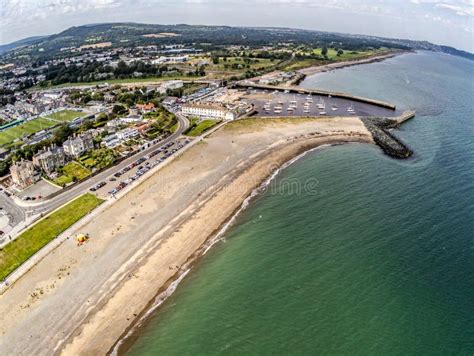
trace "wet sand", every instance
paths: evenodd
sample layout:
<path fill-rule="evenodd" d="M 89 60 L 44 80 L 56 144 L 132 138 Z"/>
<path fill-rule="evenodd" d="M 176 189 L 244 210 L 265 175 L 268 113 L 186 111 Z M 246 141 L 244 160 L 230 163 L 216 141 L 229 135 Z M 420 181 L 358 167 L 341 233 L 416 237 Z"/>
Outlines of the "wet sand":
<path fill-rule="evenodd" d="M 73 241 L 66 241 L 31 270 L 0 297 L 0 312 L 2 319 L 0 326 L 0 354 L 7 354 L 106 354 L 115 343 L 160 291 L 188 267 L 187 263 L 200 254 L 199 250 L 239 208 L 246 197 L 277 168 L 302 152 L 321 145 L 351 142 L 373 143 L 372 136 L 357 117 L 346 118 L 290 119 L 252 119 L 232 122 L 191 148 L 85 224 L 77 231 L 90 233 L 91 239 L 85 246 L 77 247 Z"/>

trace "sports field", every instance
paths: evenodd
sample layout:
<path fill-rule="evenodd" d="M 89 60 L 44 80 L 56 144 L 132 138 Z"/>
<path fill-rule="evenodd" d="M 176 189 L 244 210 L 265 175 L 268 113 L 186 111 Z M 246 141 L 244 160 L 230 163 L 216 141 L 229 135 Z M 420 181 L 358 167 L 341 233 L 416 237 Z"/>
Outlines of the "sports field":
<path fill-rule="evenodd" d="M 15 139 L 23 137 L 24 135 L 28 135 L 27 136 L 58 124 L 58 122 L 45 118 L 38 118 L 0 132 L 0 146 L 13 142 Z"/>
<path fill-rule="evenodd" d="M 70 110 L 64 110 L 48 115 L 47 118 L 62 122 L 68 122 L 72 121 L 77 118 L 82 117 L 86 115 L 86 113 Z"/>

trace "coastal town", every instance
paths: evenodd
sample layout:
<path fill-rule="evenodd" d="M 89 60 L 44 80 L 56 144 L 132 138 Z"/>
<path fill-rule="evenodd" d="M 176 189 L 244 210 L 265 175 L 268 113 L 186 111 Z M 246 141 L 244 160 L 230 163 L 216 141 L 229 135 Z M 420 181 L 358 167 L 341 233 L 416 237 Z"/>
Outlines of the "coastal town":
<path fill-rule="evenodd" d="M 87 284 L 77 299 L 89 304 L 85 289 L 101 288 L 99 280 L 114 285 L 124 283 L 103 314 L 111 317 L 123 303 L 141 284 L 148 285 L 151 271 L 160 271 L 146 297 L 126 308 L 128 313 L 136 317 L 159 290 L 171 280 L 182 275 L 193 261 L 211 246 L 216 232 L 273 171 L 295 157 L 315 147 L 345 143 L 377 144 L 390 158 L 406 159 L 414 153 L 390 131 L 415 116 L 413 111 L 402 112 L 392 103 L 342 92 L 303 88 L 300 84 L 308 73 L 317 73 L 355 65 L 381 61 L 413 51 L 404 44 L 353 39 L 320 43 L 297 42 L 292 38 L 269 45 L 239 43 L 246 39 L 241 35 L 232 43 L 210 45 L 203 42 L 178 40 L 181 34 L 162 32 L 139 34 L 139 45 L 129 46 L 90 35 L 87 41 L 65 46 L 46 42 L 18 48 L 0 58 L 0 294 L 19 293 L 23 290 L 10 288 L 23 282 L 28 296 L 12 309 L 22 317 L 63 282 L 75 287 Z M 99 334 L 106 338 L 103 351 L 108 351 L 134 318 L 104 321 L 95 313 L 97 320 L 84 330 L 84 340 L 76 337 L 81 333 L 74 327 L 68 335 L 56 335 L 54 341 L 75 354 Z M 24 282 L 28 276 L 42 275 L 51 264 L 61 277 L 48 284 L 31 287 Z M 51 332 L 72 321 L 82 320 L 89 313 L 78 304 L 69 308 L 71 320 L 58 320 Z M 139 268 L 147 257 L 150 261 L 140 278 L 132 279 L 124 267 Z M 49 341 L 37 341 L 33 350 L 49 350 Z M 180 254 L 165 254 L 162 245 L 179 248 Z M 77 272 L 69 279 L 63 272 L 70 269 Z M 89 281 L 79 277 L 97 271 Z M 9 309 L 9 302 L 0 306 L 0 312 Z M 12 321 L 17 314 L 11 313 L 5 318 Z M 53 250 L 59 257 L 56 261 L 51 258 Z M 129 230 L 134 225 L 140 233 Z"/>

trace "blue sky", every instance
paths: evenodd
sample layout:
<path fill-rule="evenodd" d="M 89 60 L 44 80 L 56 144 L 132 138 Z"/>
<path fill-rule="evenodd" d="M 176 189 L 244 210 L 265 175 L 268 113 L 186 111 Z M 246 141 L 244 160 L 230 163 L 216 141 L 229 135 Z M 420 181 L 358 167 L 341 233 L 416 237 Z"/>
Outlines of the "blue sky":
<path fill-rule="evenodd" d="M 169 24 L 174 23 L 256 26 L 278 26 L 363 34 L 424 40 L 447 45 L 474 52 L 474 0 L 281 0 L 109 0 L 0 0 L 0 43 L 3 44 L 29 36 L 51 34 L 61 31 L 71 26 L 92 23 L 122 21 Z"/>

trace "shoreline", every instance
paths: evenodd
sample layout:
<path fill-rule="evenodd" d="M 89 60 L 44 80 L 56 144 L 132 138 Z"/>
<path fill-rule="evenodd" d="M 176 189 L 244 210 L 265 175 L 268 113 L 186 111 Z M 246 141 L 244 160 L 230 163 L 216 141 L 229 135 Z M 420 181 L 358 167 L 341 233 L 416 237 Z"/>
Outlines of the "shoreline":
<path fill-rule="evenodd" d="M 161 287 L 159 293 L 149 302 L 147 307 L 138 315 L 136 320 L 131 324 L 107 353 L 107 355 L 118 356 L 125 354 L 133 345 L 136 340 L 140 337 L 140 331 L 146 324 L 155 312 L 157 312 L 174 292 L 182 281 L 199 261 L 216 245 L 223 240 L 222 236 L 235 224 L 236 220 L 242 212 L 246 210 L 253 199 L 264 192 L 265 188 L 283 171 L 307 155 L 312 152 L 321 150 L 348 143 L 369 143 L 367 142 L 346 142 L 340 143 L 322 144 L 304 151 L 296 156 L 290 159 L 279 168 L 274 171 L 255 188 L 250 193 L 242 202 L 230 217 L 223 222 L 217 232 L 209 237 L 189 259 L 186 264 L 186 269 L 177 273 Z"/>
<path fill-rule="evenodd" d="M 327 64 L 320 66 L 314 66 L 297 70 L 297 72 L 305 76 L 308 76 L 331 71 L 357 65 L 367 64 L 384 61 L 386 59 L 392 58 L 403 54 L 414 53 L 411 51 L 401 51 L 399 52 L 388 53 L 371 57 L 349 61 L 344 61 Z M 302 78 L 303 80 L 307 78 Z"/>
<path fill-rule="evenodd" d="M 171 274 L 163 283 L 159 283 L 158 290 L 145 300 L 142 294 L 140 311 L 119 335 L 115 329 L 115 337 L 109 338 L 114 340 L 113 344 L 105 345 L 105 340 L 101 337 L 103 349 L 98 350 L 94 335 L 98 335 L 106 330 L 110 334 L 113 327 L 119 323 L 119 319 L 113 306 L 106 308 L 111 304 L 121 305 L 120 299 L 130 301 L 129 292 L 139 287 L 133 279 L 126 280 L 109 299 L 104 303 L 103 308 L 99 306 L 99 314 L 105 314 L 98 318 L 94 315 L 74 331 L 68 339 L 62 342 L 61 354 L 76 354 L 84 351 L 89 352 L 110 353 L 115 354 L 112 349 L 131 331 L 131 339 L 126 339 L 123 345 L 127 345 L 127 340 L 135 340 L 133 334 L 139 331 L 139 326 L 135 329 L 141 318 L 146 315 L 163 293 L 192 268 L 214 243 L 212 242 L 224 226 L 230 226 L 235 215 L 244 208 L 243 204 L 254 196 L 253 192 L 257 189 L 274 174 L 274 170 L 268 171 L 268 163 L 272 168 L 276 164 L 280 167 L 300 156 L 323 145 L 336 145 L 348 143 L 374 143 L 370 136 L 343 134 L 328 136 L 323 136 L 315 138 L 306 138 L 293 140 L 290 144 L 282 144 L 278 146 L 257 154 L 252 160 L 251 166 L 243 168 L 240 172 L 234 173 L 230 183 L 214 193 L 190 219 L 185 221 L 177 227 L 177 232 L 172 233 L 165 241 L 171 241 L 182 238 L 183 233 L 189 235 L 200 225 L 199 215 L 208 215 L 218 207 L 223 211 L 218 219 L 213 219 L 213 225 L 208 227 L 208 234 L 204 236 L 197 236 L 193 239 L 194 245 L 190 253 L 181 254 L 181 263 L 177 272 Z M 144 269 L 155 270 L 150 264 L 154 257 L 159 259 L 165 257 L 158 255 L 166 249 L 162 246 L 152 253 L 136 270 L 136 275 L 141 275 Z M 223 194 L 227 196 L 229 191 L 235 194 L 225 207 L 222 203 Z M 242 181 L 246 187 L 243 191 L 234 188 L 241 186 Z M 245 185 L 247 177 L 252 177 L 250 185 Z M 109 325 L 105 328 L 101 324 L 105 322 Z M 109 318 L 115 318 L 115 322 L 111 322 Z M 120 347 L 117 354 L 122 354 Z M 166 298 L 159 302 L 163 302 Z"/>

